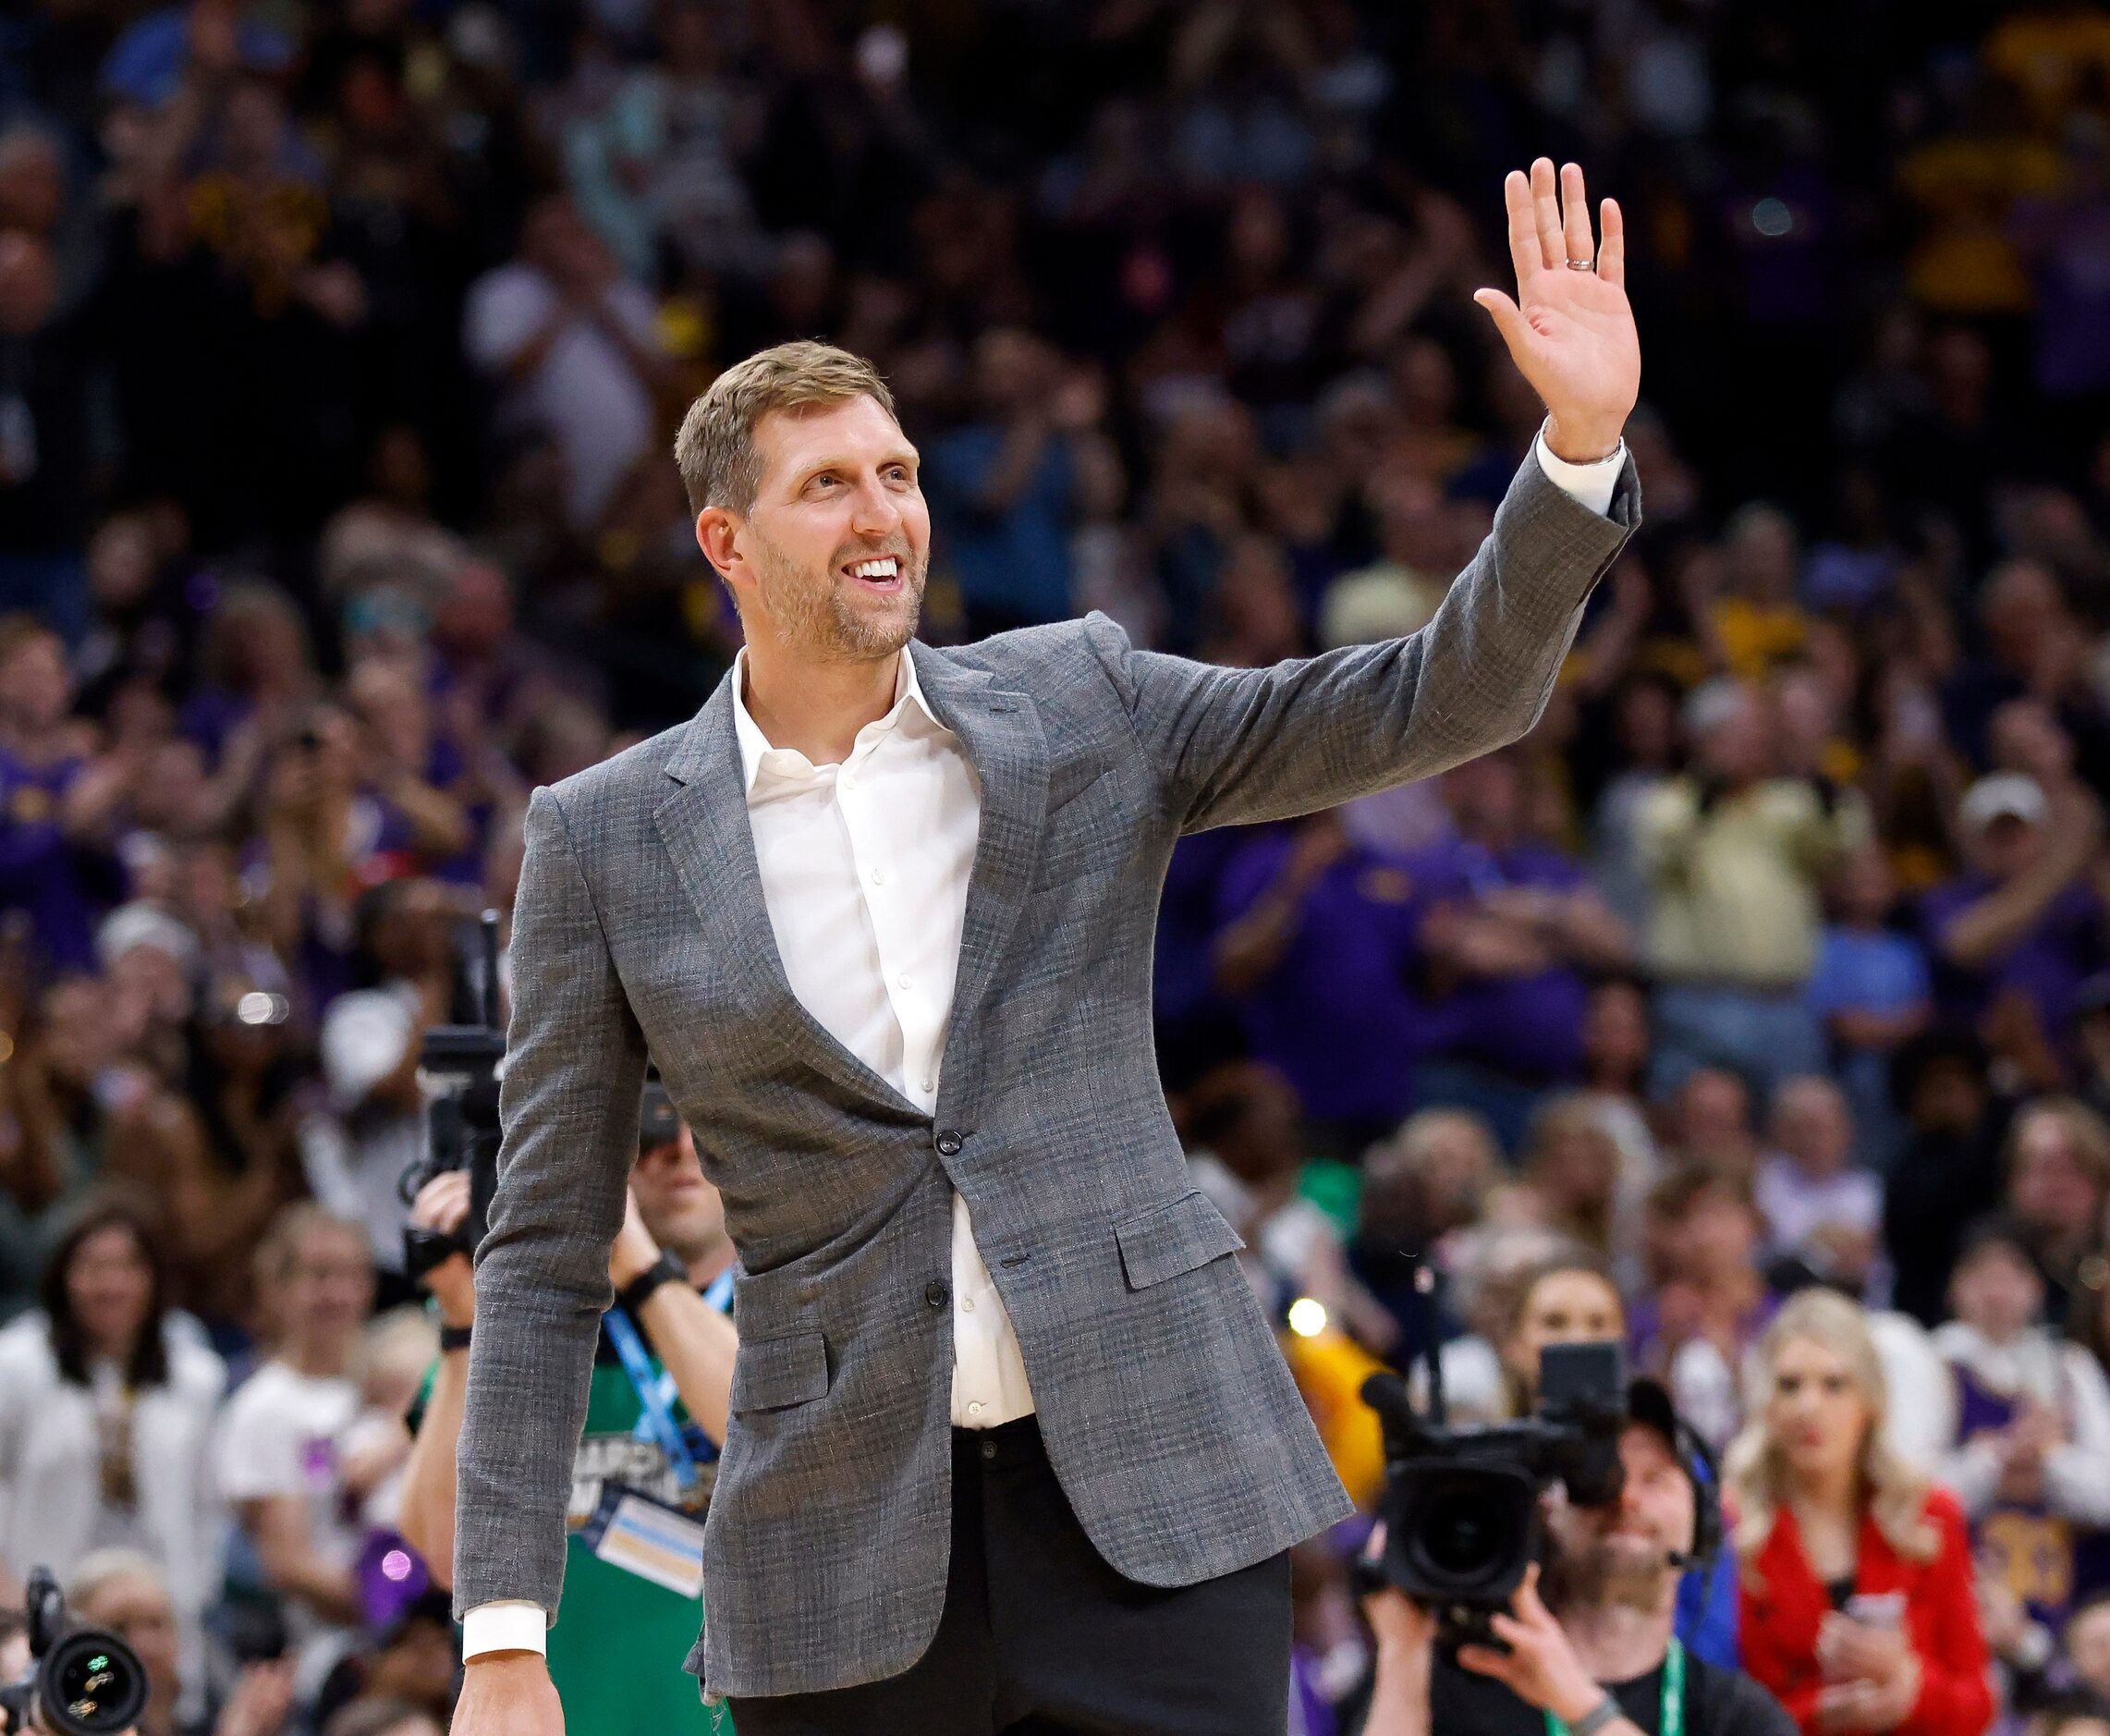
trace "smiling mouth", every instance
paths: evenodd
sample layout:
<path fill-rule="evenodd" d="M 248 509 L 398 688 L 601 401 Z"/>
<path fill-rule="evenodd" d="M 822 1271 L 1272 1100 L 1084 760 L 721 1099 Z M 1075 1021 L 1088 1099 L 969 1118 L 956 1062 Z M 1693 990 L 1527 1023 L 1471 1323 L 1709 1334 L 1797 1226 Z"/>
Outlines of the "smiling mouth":
<path fill-rule="evenodd" d="M 890 555 L 846 563 L 840 570 L 855 584 L 881 594 L 896 594 L 902 590 L 904 582 L 901 559 L 897 556 Z"/>

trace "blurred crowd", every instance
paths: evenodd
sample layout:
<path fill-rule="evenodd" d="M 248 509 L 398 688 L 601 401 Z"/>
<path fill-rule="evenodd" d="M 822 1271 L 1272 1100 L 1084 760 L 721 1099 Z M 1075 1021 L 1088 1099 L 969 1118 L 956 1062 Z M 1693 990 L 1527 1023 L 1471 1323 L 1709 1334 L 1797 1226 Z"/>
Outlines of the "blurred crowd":
<path fill-rule="evenodd" d="M 2077 0 L 1727 5 L 1719 0 L 33 0 L 0 15 L 0 1561 L 17 1578 L 43 1560 L 153 1657 L 149 1730 L 404 1736 L 445 1723 L 454 1669 L 448 1620 L 392 1532 L 406 1408 L 434 1352 L 402 1259 L 403 1173 L 424 1148 L 421 1035 L 475 1005 L 474 914 L 510 907 L 526 794 L 692 712 L 731 662 L 738 621 L 695 549 L 668 444 L 682 408 L 722 365 L 782 338 L 824 336 L 878 361 L 921 453 L 937 530 L 924 636 L 944 642 L 1103 608 L 1143 644 L 1246 666 L 1415 630 L 1482 536 L 1541 415 L 1469 294 L 1503 277 L 1499 177 L 1541 153 L 1577 158 L 1623 205 L 1648 374 L 1628 435 L 1647 521 L 1592 601 L 1546 718 L 1524 742 L 1437 780 L 1294 824 L 1187 839 L 1165 888 L 1156 973 L 1161 1061 L 1176 1112 L 1358 1494 L 1374 1492 L 1342 1372 L 1441 1338 L 1456 1407 L 1507 1414 L 1545 1335 L 1621 1336 L 1714 1446 L 1767 1423 L 1767 1326 L 1797 1290 L 1856 1298 L 1887 1375 L 1889 1444 L 1959 1504 L 2005 1720 L 2068 1718 L 2077 1690 L 2110 1694 L 2110 16 Z M 1299 1718 L 1323 1736 L 1365 1647 L 1334 1552 L 1300 1581 Z M 1526 1278 L 1551 1258 L 1603 1274 L 1595 1303 L 1534 1326 Z M 1430 1250 L 1449 1278 L 1437 1317 L 1416 1312 L 1406 1253 Z"/>

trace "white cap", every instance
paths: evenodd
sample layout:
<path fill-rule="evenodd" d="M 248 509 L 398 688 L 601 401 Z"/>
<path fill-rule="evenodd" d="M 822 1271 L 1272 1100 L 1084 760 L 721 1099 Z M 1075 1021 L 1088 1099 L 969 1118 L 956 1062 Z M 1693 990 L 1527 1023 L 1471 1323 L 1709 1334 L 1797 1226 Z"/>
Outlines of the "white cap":
<path fill-rule="evenodd" d="M 1958 817 L 1964 830 L 1973 834 L 1982 831 L 1997 818 L 2016 817 L 2033 826 L 2045 817 L 2047 803 L 2042 789 L 2034 779 L 2023 774 L 2007 772 L 1982 776 L 1969 789 L 1959 803 Z"/>

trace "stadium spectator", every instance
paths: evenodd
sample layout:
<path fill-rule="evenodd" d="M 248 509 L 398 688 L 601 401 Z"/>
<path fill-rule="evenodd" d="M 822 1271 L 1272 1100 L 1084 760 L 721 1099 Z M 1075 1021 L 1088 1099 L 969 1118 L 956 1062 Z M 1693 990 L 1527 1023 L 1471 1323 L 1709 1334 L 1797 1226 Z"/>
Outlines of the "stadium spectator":
<path fill-rule="evenodd" d="M 651 299 L 638 284 L 623 276 L 615 257 L 583 220 L 571 200 L 555 194 L 535 206 L 524 224 L 519 255 L 477 281 L 466 303 L 464 345 L 470 356 L 498 386 L 518 433 L 545 434 L 556 443 L 566 515 L 572 528 L 589 532 L 651 444 L 654 397 L 666 370 Z"/>
<path fill-rule="evenodd" d="M 1342 1239 L 1329 1218 L 1298 1191 L 1304 1166 L 1295 1091 L 1285 1078 L 1262 1062 L 1230 1063 L 1198 1081 L 1186 1103 L 1190 1173 L 1248 1244 L 1240 1257 L 1256 1294 L 1273 1315 L 1301 1296 L 1315 1299 L 1337 1320 L 1349 1314 L 1348 1275 Z"/>
<path fill-rule="evenodd" d="M 2046 1289 L 2045 1306 L 2050 1319 L 2063 1322 L 2085 1266 L 2097 1257 L 2104 1229 L 2104 1206 L 2110 1200 L 2110 1130 L 2092 1110 L 2067 1097 L 2047 1097 L 2031 1102 L 2018 1112 L 2007 1138 L 2006 1208 L 2027 1244 Z"/>
<path fill-rule="evenodd" d="M 235 1391 L 221 1421 L 216 1455 L 220 1485 L 255 1557 L 266 1588 L 285 1599 L 295 1659 L 299 1704 L 312 1705 L 327 1674 L 354 1644 L 362 1609 L 353 1568 L 361 1539 L 354 1510 L 359 1497 L 345 1476 L 340 1438 L 360 1412 L 362 1400 L 353 1362 L 373 1291 L 373 1267 L 365 1227 L 310 1203 L 292 1206 L 276 1220 L 258 1252 L 260 1282 L 273 1323 L 272 1356 Z"/>
<path fill-rule="evenodd" d="M 1753 1193 L 1774 1252 L 1804 1257 L 1814 1268 L 1859 1294 L 1866 1285 L 1876 1251 L 1882 1199 L 1880 1184 L 1871 1172 L 1854 1167 L 1854 1131 L 1845 1094 L 1831 1080 L 1820 1075 L 1786 1081 L 1775 1094 L 1772 1119 L 1774 1151 L 1759 1164 Z"/>
<path fill-rule="evenodd" d="M 1855 1156 L 1881 1171 L 1890 1168 L 1904 1129 L 1888 1094 L 1889 1060 L 1904 1042 L 1926 1027 L 1933 1012 L 1931 973 L 1925 954 L 1914 939 L 1886 925 L 1897 900 L 1895 875 L 1884 849 L 1872 843 L 1854 852 L 1835 871 L 1829 888 L 1834 919 L 1823 930 L 1809 990 L 1811 1006 L 1823 1024 L 1835 1066 L 1847 1096 L 1856 1133 Z"/>
<path fill-rule="evenodd" d="M 2100 805 L 2083 790 L 2069 791 L 2056 813 L 2036 781 L 2018 773 L 1999 773 L 1972 784 L 1958 809 L 1958 825 L 1968 843 L 1971 866 L 1966 874 L 1926 895 L 1921 913 L 1936 972 L 1936 1004 L 1945 1019 L 1977 1021 L 1998 1055 L 2039 1089 L 2058 1082 L 2062 1039 L 2079 986 L 2104 957 L 2103 905 L 2088 876 L 2104 831 Z"/>
<path fill-rule="evenodd" d="M 2098 1694 L 2110 1699 L 2110 1593 L 2099 1593 L 2077 1608 L 2067 1624 L 2063 1641 L 2077 1681 Z"/>
<path fill-rule="evenodd" d="M 1633 1314 L 1631 1335 L 1638 1365 L 1664 1378 L 1683 1417 L 1718 1451 L 1742 1422 L 1743 1364 L 1780 1305 L 1758 1264 L 1762 1229 L 1748 1180 L 1697 1163 L 1668 1173 L 1651 1193 L 1647 1203 L 1647 1255 L 1653 1292 Z"/>
<path fill-rule="evenodd" d="M 1405 864 L 1356 841 L 1335 813 L 1251 840 L 1224 868 L 1218 890 L 1218 931 L 1214 947 L 1215 984 L 1237 1006 L 1251 1053 L 1277 1067 L 1294 1083 L 1321 1147 L 1349 1157 L 1398 1125 L 1413 1102 L 1414 1068 L 1428 1040 L 1431 1015 L 1410 980 L 1419 959 L 1417 885 Z"/>
<path fill-rule="evenodd" d="M 143 1211 L 115 1198 L 90 1204 L 55 1244 L 47 1266 L 40 1307 L 0 1332 L 0 1560 L 17 1582 L 44 1565 L 64 1583 L 98 1552 L 120 1548 L 143 1557 L 157 1575 L 183 1677 L 201 1694 L 205 1680 L 204 1612 L 218 1595 L 222 1517 L 214 1489 L 213 1429 L 227 1383 L 226 1367 L 190 1322 L 170 1308 L 159 1244 Z"/>
<path fill-rule="evenodd" d="M 2095 1588 L 2080 1580 L 2093 1553 L 2088 1535 L 2110 1523 L 2110 1385 L 2100 1363 L 2041 1323 L 2044 1289 L 2019 1227 L 1994 1218 L 1972 1229 L 1950 1283 L 1954 1318 L 1936 1330 L 1933 1339 L 1955 1379 L 1953 1447 L 1941 1476 L 1972 1524 L 1983 1572 L 2003 1581 L 2033 1619 L 2058 1632 L 2077 1598 Z"/>
<path fill-rule="evenodd" d="M 1762 1408 L 1733 1445 L 1726 1469 L 1737 1516 L 1733 1541 L 1745 1575 L 1740 1632 L 1746 1668 L 1780 1699 L 1809 1736 L 1834 1728 L 1895 1729 L 1917 1736 L 1980 1736 L 1993 1718 L 1986 1655 L 1971 1589 L 1971 1561 L 1964 1522 L 1951 1496 L 1929 1486 L 1893 1458 L 1883 1435 L 1886 1397 L 1880 1362 L 1858 1305 L 1834 1293 L 1811 1290 L 1792 1300 L 1776 1316 L 1760 1348 Z"/>
<path fill-rule="evenodd" d="M 1629 962 L 1631 942 L 1576 862 L 1528 836 L 1522 766 L 1514 752 L 1485 756 L 1445 774 L 1444 791 L 1452 824 L 1451 837 L 1414 854 L 1405 869 L 1425 911 L 1417 940 L 1429 989 L 1433 1053 L 1419 1079 L 1421 1101 L 1464 1103 L 1488 1116 L 1507 1148 L 1519 1144 L 1531 1097 L 1550 1084 L 1571 1082 L 1580 1072 L 1588 972 L 1617 970 Z"/>
<path fill-rule="evenodd" d="M 337 997 L 325 1010 L 320 1035 L 321 1062 L 334 1107 L 344 1122 L 344 1139 L 321 1144 L 310 1156 L 310 1178 L 320 1199 L 367 1225 L 373 1258 L 384 1272 L 400 1272 L 406 1210 L 399 1192 L 401 1178 L 423 1155 L 423 1098 L 418 1076 L 423 1032 L 451 1011 L 453 988 L 451 939 L 442 889 L 430 880 L 390 878 L 363 895 L 357 909 L 358 959 L 367 984 Z"/>
<path fill-rule="evenodd" d="M 970 385 L 980 414 L 935 443 L 923 473 L 937 532 L 957 577 L 962 611 L 975 636 L 1063 618 L 1072 614 L 1070 537 L 1077 507 L 1077 442 L 1090 436 L 1101 411 L 1098 392 L 1089 379 L 1065 379 L 1060 359 L 1045 343 L 1027 332 L 1006 328 L 982 333 L 976 341 Z"/>
<path fill-rule="evenodd" d="M 290 1727 L 293 1692 L 292 1665 L 284 1659 L 244 1665 L 213 1717 L 209 1719 L 184 1707 L 202 1705 L 202 1678 L 185 1663 L 179 1649 L 180 1623 L 164 1568 L 139 1551 L 114 1547 L 96 1550 L 80 1560 L 64 1584 L 69 1616 L 81 1624 L 110 1631 L 133 1648 L 145 1670 L 149 1697 L 136 1727 L 140 1736 L 187 1736 L 193 1731 L 209 1731 L 211 1736 L 274 1736 Z"/>
<path fill-rule="evenodd" d="M 1817 888 L 1824 874 L 1865 839 L 1868 816 L 1857 792 L 1774 775 L 1775 737 L 1766 701 L 1756 690 L 1719 681 L 1697 691 L 1686 703 L 1686 727 L 1694 744 L 1695 770 L 1654 791 L 1640 820 L 1641 855 L 1653 889 L 1643 957 L 1657 979 L 1653 1083 L 1658 1091 L 1672 1090 L 1698 1067 L 1719 1066 L 1737 1071 L 1765 1095 L 1783 1078 L 1823 1067 L 1820 1034 L 1802 995 L 1816 959 L 1819 926 Z"/>
<path fill-rule="evenodd" d="M 1894 1274 L 1896 1305 L 1930 1328 L 1945 1317 L 1947 1287 L 1966 1224 L 1996 1209 L 2004 1192 L 2001 1148 L 2009 1106 L 1993 1093 L 1985 1045 L 1970 1032 L 1939 1026 L 1908 1042 L 1892 1062 L 1892 1089 L 1910 1131 L 1884 1189 L 1884 1241 Z"/>

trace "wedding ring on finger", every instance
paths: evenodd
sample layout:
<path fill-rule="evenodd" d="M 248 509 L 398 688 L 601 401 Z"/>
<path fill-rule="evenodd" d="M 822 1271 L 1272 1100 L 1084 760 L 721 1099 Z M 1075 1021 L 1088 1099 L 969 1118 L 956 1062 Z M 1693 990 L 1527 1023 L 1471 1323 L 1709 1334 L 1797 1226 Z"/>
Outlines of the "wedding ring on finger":
<path fill-rule="evenodd" d="M 1568 269 L 1587 272 L 1595 270 L 1593 260 L 1569 258 L 1565 262 Z"/>

